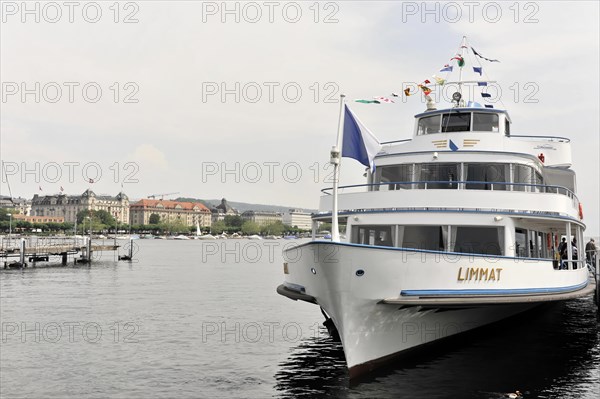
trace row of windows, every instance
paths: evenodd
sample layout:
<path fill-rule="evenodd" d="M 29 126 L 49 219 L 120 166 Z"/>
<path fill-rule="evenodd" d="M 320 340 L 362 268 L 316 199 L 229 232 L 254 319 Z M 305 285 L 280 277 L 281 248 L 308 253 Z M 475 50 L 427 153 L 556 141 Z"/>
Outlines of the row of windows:
<path fill-rule="evenodd" d="M 420 163 L 377 167 L 373 183 L 402 182 L 438 182 L 426 184 L 429 189 L 453 189 L 458 188 L 457 180 L 467 182 L 461 187 L 468 189 L 483 189 L 526 191 L 538 190 L 541 188 L 534 188 L 521 185 L 499 184 L 492 183 L 515 183 L 543 185 L 543 176 L 531 166 L 519 164 L 481 163 Z M 394 184 L 374 186 L 374 190 L 425 189 L 425 183 L 418 184 Z"/>
<path fill-rule="evenodd" d="M 420 118 L 417 126 L 417 135 L 423 135 L 444 132 L 459 132 L 472 131 L 499 132 L 499 115 L 494 113 L 468 112 L 461 112 L 457 111 L 451 113 L 439 114 Z M 510 135 L 510 123 L 507 119 L 505 122 L 505 134 Z"/>
<path fill-rule="evenodd" d="M 401 225 L 363 225 L 359 226 L 353 226 L 352 230 L 351 243 L 406 248 L 466 253 L 473 253 L 489 255 L 504 255 L 504 227 L 457 226 Z"/>

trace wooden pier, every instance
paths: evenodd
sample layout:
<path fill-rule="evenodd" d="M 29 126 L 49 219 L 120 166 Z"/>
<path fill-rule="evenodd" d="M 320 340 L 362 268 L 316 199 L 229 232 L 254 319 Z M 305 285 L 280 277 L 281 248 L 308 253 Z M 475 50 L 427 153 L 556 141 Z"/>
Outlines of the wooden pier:
<path fill-rule="evenodd" d="M 7 242 L 4 239 L 0 248 L 0 263 L 5 269 L 10 268 L 20 268 L 27 267 L 29 262 L 34 266 L 39 262 L 49 262 L 51 256 L 59 256 L 62 265 L 67 265 L 69 256 L 73 256 L 73 263 L 89 263 L 92 261 L 94 252 L 117 251 L 120 246 L 114 243 L 110 244 L 104 242 L 94 244 L 90 237 L 84 237 L 79 239 L 59 238 L 46 238 L 42 239 L 36 238 L 20 238 L 11 240 Z M 79 257 L 75 256 L 80 253 Z"/>

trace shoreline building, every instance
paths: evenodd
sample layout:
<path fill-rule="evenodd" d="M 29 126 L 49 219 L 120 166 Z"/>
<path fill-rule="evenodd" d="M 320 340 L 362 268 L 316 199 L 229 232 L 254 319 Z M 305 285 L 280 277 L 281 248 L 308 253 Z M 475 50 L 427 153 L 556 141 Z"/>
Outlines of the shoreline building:
<path fill-rule="evenodd" d="M 135 225 L 141 224 L 149 226 L 151 215 L 155 214 L 160 217 L 160 222 L 180 222 L 187 226 L 195 226 L 197 221 L 201 227 L 210 227 L 212 223 L 211 216 L 211 212 L 207 207 L 200 203 L 172 201 L 170 200 L 142 199 L 130 206 L 130 224 Z"/>
<path fill-rule="evenodd" d="M 311 213 L 305 212 L 301 210 L 297 209 L 288 209 L 290 210 L 283 215 L 283 223 L 290 226 L 305 230 L 312 230 L 312 220 Z"/>
<path fill-rule="evenodd" d="M 19 221 L 19 220 L 32 223 L 64 223 L 65 221 L 64 217 L 60 216 L 33 216 L 20 214 L 16 214 L 12 216 L 15 221 Z"/>
<path fill-rule="evenodd" d="M 227 199 L 223 198 L 220 204 L 212 208 L 211 207 L 212 219 L 212 223 L 219 221 L 224 221 L 225 216 L 234 216 L 239 214 L 238 211 L 228 204 Z"/>
<path fill-rule="evenodd" d="M 282 217 L 281 213 L 276 212 L 264 211 L 244 211 L 241 216 L 244 221 L 250 221 L 255 222 L 258 226 L 263 226 L 278 222 L 282 222 Z"/>
<path fill-rule="evenodd" d="M 76 223 L 77 213 L 83 210 L 94 211 L 104 210 L 114 217 L 120 223 L 128 223 L 129 219 L 129 199 L 122 191 L 115 196 L 103 195 L 96 195 L 92 190 L 88 189 L 80 195 L 66 195 L 64 194 L 40 196 L 36 193 L 31 202 L 31 216 L 63 217 L 66 222 Z"/>
<path fill-rule="evenodd" d="M 0 208 L 5 208 L 18 210 L 19 214 L 26 215 L 30 215 L 31 209 L 31 201 L 21 197 L 15 198 L 8 196 L 0 195 Z"/>

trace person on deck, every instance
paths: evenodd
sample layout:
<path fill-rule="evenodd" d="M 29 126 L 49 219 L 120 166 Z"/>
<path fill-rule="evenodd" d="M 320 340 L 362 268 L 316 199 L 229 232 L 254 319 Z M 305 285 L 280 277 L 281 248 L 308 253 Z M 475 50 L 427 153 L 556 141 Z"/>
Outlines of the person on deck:
<path fill-rule="evenodd" d="M 589 242 L 586 244 L 585 251 L 586 255 L 586 259 L 590 264 L 594 265 L 596 260 L 596 251 L 597 249 L 595 245 L 595 241 L 592 237 Z"/>

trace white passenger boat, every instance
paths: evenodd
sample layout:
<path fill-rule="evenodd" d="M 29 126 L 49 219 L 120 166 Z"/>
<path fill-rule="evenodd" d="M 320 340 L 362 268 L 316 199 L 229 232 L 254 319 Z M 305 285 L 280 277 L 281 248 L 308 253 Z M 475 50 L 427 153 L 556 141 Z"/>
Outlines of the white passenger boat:
<path fill-rule="evenodd" d="M 467 106 L 462 95 L 464 81 L 459 78 L 453 104 L 439 110 L 426 92 L 427 110 L 415 116 L 413 138 L 382 144 L 374 159 L 375 169 L 368 168 L 367 184 L 323 190 L 319 211 L 313 218 L 313 240 L 285 251 L 284 283 L 276 289 L 281 295 L 319 305 L 339 333 L 351 379 L 411 349 L 506 318 L 545 302 L 569 300 L 591 294 L 596 284 L 574 245 L 561 244 L 562 238 L 582 249 L 584 226 L 582 209 L 576 194 L 575 174 L 571 167 L 571 146 L 568 138 L 513 134 L 511 118 L 505 110 L 480 106 Z M 347 135 L 356 127 L 362 135 L 358 141 L 366 142 L 362 124 L 347 109 L 342 114 L 338 145 L 332 151 L 331 163 L 337 168 L 341 153 L 345 157 Z M 317 222 L 332 221 L 332 241 L 315 239 Z M 343 241 L 336 237 L 338 216 L 348 239 Z M 460 57 L 471 50 L 463 43 Z M 566 245 L 564 260 L 558 253 Z"/>

